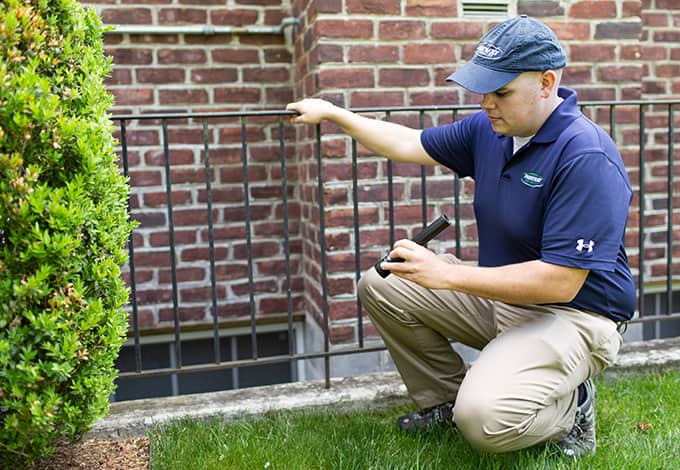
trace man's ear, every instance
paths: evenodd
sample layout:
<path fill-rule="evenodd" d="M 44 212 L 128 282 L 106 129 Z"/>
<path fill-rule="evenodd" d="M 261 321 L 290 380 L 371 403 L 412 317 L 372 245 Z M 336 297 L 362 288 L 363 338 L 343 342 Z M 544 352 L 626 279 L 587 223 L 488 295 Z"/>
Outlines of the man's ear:
<path fill-rule="evenodd" d="M 543 98 L 549 97 L 557 88 L 559 79 L 556 71 L 552 70 L 543 71 L 540 78 L 542 94 Z"/>

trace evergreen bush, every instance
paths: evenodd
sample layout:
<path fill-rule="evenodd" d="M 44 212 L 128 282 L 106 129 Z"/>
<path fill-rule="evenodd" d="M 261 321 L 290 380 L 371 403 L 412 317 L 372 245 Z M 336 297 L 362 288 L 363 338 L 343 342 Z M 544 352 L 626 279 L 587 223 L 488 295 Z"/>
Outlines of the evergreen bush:
<path fill-rule="evenodd" d="M 120 266 L 127 262 L 126 241 L 132 228 L 127 209 L 129 188 L 117 165 L 112 124 L 106 110 L 114 103 L 102 82 L 111 69 L 111 61 L 103 54 L 102 23 L 92 10 L 85 11 L 76 0 L 3 0 L 0 12 L 0 462 L 30 463 L 49 454 L 58 440 L 77 438 L 107 412 L 116 374 L 113 364 L 126 334 L 128 291 L 120 276 Z"/>

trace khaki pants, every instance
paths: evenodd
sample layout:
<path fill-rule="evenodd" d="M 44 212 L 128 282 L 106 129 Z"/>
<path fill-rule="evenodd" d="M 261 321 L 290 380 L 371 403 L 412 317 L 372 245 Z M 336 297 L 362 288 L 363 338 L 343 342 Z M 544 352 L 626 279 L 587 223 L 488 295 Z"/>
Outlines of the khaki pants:
<path fill-rule="evenodd" d="M 391 274 L 384 280 L 371 267 L 359 282 L 359 295 L 368 314 L 384 341 L 411 396 L 419 407 L 424 408 L 455 399 L 454 418 L 457 427 L 474 447 L 488 452 L 505 452 L 524 448 L 549 440 L 559 440 L 574 426 L 578 385 L 601 371 L 614 361 L 622 342 L 615 323 L 603 316 L 558 305 L 513 305 L 446 290 L 430 290 Z M 481 353 L 469 368 L 451 346 L 451 340 L 479 349 Z M 449 263 L 461 262 L 452 255 L 441 255 Z"/>

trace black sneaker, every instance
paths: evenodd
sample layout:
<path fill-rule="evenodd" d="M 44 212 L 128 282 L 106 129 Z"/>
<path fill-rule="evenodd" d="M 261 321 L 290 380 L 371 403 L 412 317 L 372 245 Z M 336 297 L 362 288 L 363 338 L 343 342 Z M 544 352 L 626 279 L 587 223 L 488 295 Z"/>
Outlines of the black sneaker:
<path fill-rule="evenodd" d="M 591 453 L 595 453 L 596 449 L 595 416 L 595 408 L 594 404 L 595 392 L 594 384 L 589 378 L 584 384 L 585 398 L 582 404 L 578 406 L 576 414 L 574 426 L 570 432 L 564 439 L 556 444 L 561 454 L 575 458 L 579 458 Z"/>
<path fill-rule="evenodd" d="M 454 428 L 455 424 L 453 420 L 453 412 L 454 402 L 450 401 L 403 416 L 397 418 L 397 425 L 399 429 L 408 432 L 426 432 L 443 428 Z"/>

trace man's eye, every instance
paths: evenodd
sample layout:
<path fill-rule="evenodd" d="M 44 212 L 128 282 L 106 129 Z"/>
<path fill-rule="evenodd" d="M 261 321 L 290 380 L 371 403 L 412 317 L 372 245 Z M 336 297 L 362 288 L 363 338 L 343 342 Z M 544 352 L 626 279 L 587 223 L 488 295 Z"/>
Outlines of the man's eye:
<path fill-rule="evenodd" d="M 500 97 L 505 96 L 510 92 L 506 91 L 496 91 L 495 94 Z"/>

